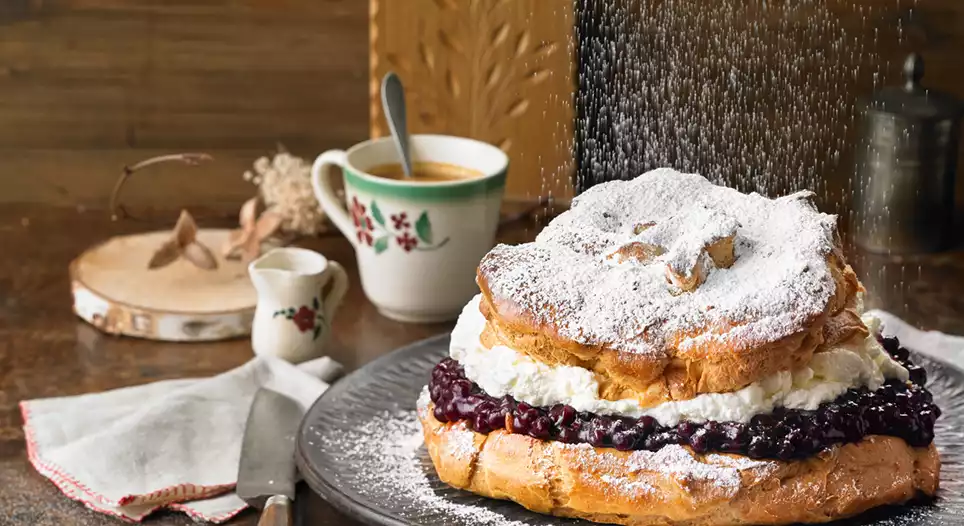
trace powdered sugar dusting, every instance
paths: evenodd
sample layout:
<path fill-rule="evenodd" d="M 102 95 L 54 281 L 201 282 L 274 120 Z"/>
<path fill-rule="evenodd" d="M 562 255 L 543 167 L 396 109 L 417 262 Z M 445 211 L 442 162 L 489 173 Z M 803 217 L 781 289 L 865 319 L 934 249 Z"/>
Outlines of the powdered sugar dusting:
<path fill-rule="evenodd" d="M 509 519 L 497 512 L 480 505 L 472 505 L 455 502 L 437 493 L 436 488 L 441 482 L 429 480 L 426 470 L 433 468 L 422 465 L 420 454 L 424 454 L 422 428 L 415 411 L 380 412 L 362 425 L 352 428 L 346 435 L 328 434 L 323 436 L 319 446 L 334 451 L 342 451 L 346 462 L 358 467 L 356 476 L 365 483 L 353 485 L 370 498 L 376 499 L 388 492 L 394 494 L 403 494 L 412 500 L 407 512 L 415 516 L 424 516 L 426 509 L 435 511 L 445 517 L 445 523 L 456 525 L 513 526 L 528 526 L 528 523 Z M 372 448 L 377 443 L 379 455 L 372 455 Z M 467 436 L 471 447 L 471 432 L 457 435 Z"/>
<path fill-rule="evenodd" d="M 602 481 L 611 484 L 619 480 L 623 490 L 627 492 L 634 483 L 637 491 L 647 491 L 644 486 L 648 486 L 645 481 L 628 479 L 621 476 L 614 477 L 606 473 L 628 471 L 633 474 L 654 473 L 664 478 L 672 478 L 680 482 L 683 488 L 700 487 L 732 496 L 742 487 L 741 472 L 745 471 L 758 476 L 764 475 L 778 468 L 773 461 L 758 461 L 743 457 L 738 458 L 714 454 L 704 456 L 702 461 L 689 450 L 680 445 L 668 445 L 654 452 L 641 450 L 633 452 L 624 460 L 610 454 L 602 454 L 587 444 L 559 445 L 569 450 L 582 465 L 586 477 L 610 478 Z"/>
<path fill-rule="evenodd" d="M 771 469 L 775 469 L 776 465 L 775 462 L 755 460 L 748 457 L 736 455 L 708 454 L 702 458 L 705 463 L 739 470 L 756 469 L 767 471 Z"/>
<path fill-rule="evenodd" d="M 446 442 L 446 451 L 449 456 L 459 459 L 464 459 L 469 457 L 475 453 L 474 432 L 467 427 L 465 421 L 460 421 L 457 425 L 452 427 L 447 435 L 448 439 Z"/>
<path fill-rule="evenodd" d="M 806 191 L 775 200 L 714 185 L 700 176 L 660 168 L 630 181 L 614 181 L 597 185 L 575 199 L 570 210 L 556 218 L 533 242 L 517 246 L 497 245 L 479 265 L 496 302 L 508 301 L 540 322 L 554 327 L 562 336 L 586 345 L 604 345 L 617 350 L 665 356 L 670 346 L 685 347 L 699 344 L 701 340 L 676 342 L 669 337 L 684 333 L 719 339 L 736 349 L 768 343 L 799 331 L 824 310 L 836 287 L 825 259 L 834 247 L 836 217 L 817 212 Z M 644 265 L 608 265 L 601 263 L 606 253 L 643 236 L 668 243 L 668 236 L 674 236 L 678 255 L 696 252 L 682 247 L 700 245 L 725 234 L 737 223 L 734 250 L 736 261 L 730 268 L 713 270 L 698 288 L 682 294 L 666 282 L 665 263 Z M 634 226 L 651 223 L 667 225 L 634 232 Z"/>
<path fill-rule="evenodd" d="M 738 221 L 724 211 L 711 209 L 704 206 L 694 206 L 685 213 L 668 217 L 643 230 L 631 240 L 662 247 L 668 252 L 661 258 L 675 273 L 688 277 L 698 264 L 701 256 L 705 257 L 704 248 L 723 239 L 735 234 L 740 225 Z M 631 233 L 636 233 L 637 228 L 634 224 Z"/>
<path fill-rule="evenodd" d="M 614 491 L 620 494 L 632 497 L 648 495 L 654 494 L 657 490 L 651 485 L 643 481 L 635 481 L 624 478 L 604 474 L 598 478 L 602 484 L 610 488 Z"/>

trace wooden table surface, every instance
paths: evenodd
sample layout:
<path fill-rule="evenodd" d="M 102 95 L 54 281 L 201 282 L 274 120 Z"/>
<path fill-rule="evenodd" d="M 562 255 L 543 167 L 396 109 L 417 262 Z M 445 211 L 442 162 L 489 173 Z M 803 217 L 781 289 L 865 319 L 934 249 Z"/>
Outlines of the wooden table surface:
<path fill-rule="evenodd" d="M 0 525 L 82 525 L 121 524 L 118 520 L 93 512 L 63 496 L 49 481 L 35 472 L 27 461 L 18 402 L 25 399 L 86 393 L 174 378 L 211 376 L 239 365 L 253 357 L 247 339 L 207 344 L 169 344 L 106 336 L 75 318 L 71 311 L 66 265 L 89 245 L 114 235 L 169 227 L 177 213 L 157 213 L 164 220 L 110 222 L 105 213 L 36 205 L 4 205 L 0 214 L 0 429 Z M 870 293 L 870 305 L 881 306 L 922 327 L 964 334 L 964 253 L 954 253 L 902 260 L 855 254 L 851 258 Z M 394 322 L 379 315 L 362 294 L 351 246 L 341 237 L 326 237 L 303 244 L 343 264 L 349 272 L 352 287 L 335 320 L 330 355 L 353 369 L 404 344 L 450 329 L 450 324 L 413 325 Z M 355 525 L 306 489 L 301 487 L 297 504 L 304 524 Z M 502 241 L 514 243 L 533 237 L 539 226 L 524 221 L 500 234 Z M 183 515 L 162 512 L 148 519 L 147 524 L 184 525 L 192 523 Z M 231 223 L 196 213 L 201 226 L 227 226 Z M 256 515 L 248 510 L 230 523 L 255 525 Z"/>

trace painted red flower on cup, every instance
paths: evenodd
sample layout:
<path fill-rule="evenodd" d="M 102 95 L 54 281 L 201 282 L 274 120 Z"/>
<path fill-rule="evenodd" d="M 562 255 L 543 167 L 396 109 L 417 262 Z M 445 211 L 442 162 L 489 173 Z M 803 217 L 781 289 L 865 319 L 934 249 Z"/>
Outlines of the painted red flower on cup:
<path fill-rule="evenodd" d="M 374 199 L 366 206 L 356 196 L 352 196 L 350 209 L 359 243 L 371 246 L 376 254 L 380 254 L 388 250 L 393 240 L 404 252 L 409 253 L 414 250 L 431 251 L 439 249 L 449 241 L 448 236 L 437 242 L 427 210 L 422 210 L 420 214 L 411 214 L 407 211 L 399 211 L 393 214 L 385 214 Z"/>
<path fill-rule="evenodd" d="M 361 227 L 364 219 L 366 215 L 366 207 L 356 198 L 358 197 L 353 197 L 352 202 L 351 212 L 353 221 L 356 227 L 357 228 Z"/>
<path fill-rule="evenodd" d="M 402 212 L 398 214 L 394 214 L 390 216 L 396 230 L 400 230 L 409 228 L 410 224 L 407 219 L 407 212 Z"/>
<path fill-rule="evenodd" d="M 322 330 L 325 321 L 324 314 L 320 308 L 320 301 L 317 297 L 313 299 L 311 307 L 304 305 L 297 308 L 293 307 L 284 308 L 274 312 L 273 317 L 281 316 L 288 320 L 292 321 L 300 332 L 304 332 L 313 331 L 313 340 L 318 338 Z"/>
<path fill-rule="evenodd" d="M 373 242 L 372 230 L 373 226 L 371 218 L 367 215 L 365 206 L 354 196 L 352 200 L 351 213 L 353 222 L 356 228 L 356 232 L 359 242 L 371 246 Z"/>
<path fill-rule="evenodd" d="M 404 232 L 402 235 L 397 237 L 396 240 L 399 245 L 405 252 L 409 252 L 418 245 L 418 240 L 407 232 Z"/>

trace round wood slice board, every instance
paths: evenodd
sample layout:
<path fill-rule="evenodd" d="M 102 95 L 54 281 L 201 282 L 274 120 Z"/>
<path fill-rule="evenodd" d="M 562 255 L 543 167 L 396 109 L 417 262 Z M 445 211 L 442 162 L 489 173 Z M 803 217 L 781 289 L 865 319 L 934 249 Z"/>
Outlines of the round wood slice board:
<path fill-rule="evenodd" d="M 112 238 L 86 251 L 71 263 L 70 272 L 75 314 L 105 332 L 165 341 L 210 341 L 250 335 L 257 295 L 247 273 L 247 265 L 238 260 L 225 260 L 219 252 L 228 238 L 230 229 L 199 229 L 196 239 L 209 248 L 218 257 L 218 269 L 205 271 L 182 258 L 165 267 L 151 270 L 146 267 L 156 249 L 172 235 L 170 231 L 145 233 Z"/>

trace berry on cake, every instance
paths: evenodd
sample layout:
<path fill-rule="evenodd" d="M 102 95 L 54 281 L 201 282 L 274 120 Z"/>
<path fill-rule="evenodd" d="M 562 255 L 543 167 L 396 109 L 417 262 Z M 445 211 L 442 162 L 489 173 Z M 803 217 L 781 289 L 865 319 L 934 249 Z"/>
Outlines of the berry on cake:
<path fill-rule="evenodd" d="M 512 500 L 536 512 L 622 525 L 701 525 L 818 523 L 852 516 L 871 508 L 936 493 L 941 462 L 933 442 L 934 422 L 941 415 L 925 385 L 926 376 L 895 339 L 881 337 L 877 320 L 861 313 L 861 285 L 841 255 L 835 217 L 818 212 L 805 191 L 774 200 L 714 185 L 700 176 L 661 168 L 631 180 L 600 184 L 583 193 L 530 244 L 497 246 L 480 261 L 477 278 L 481 293 L 465 307 L 452 334 L 450 356 L 438 364 L 417 405 L 427 447 L 439 477 L 449 485 L 493 498 Z"/>

